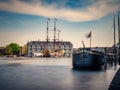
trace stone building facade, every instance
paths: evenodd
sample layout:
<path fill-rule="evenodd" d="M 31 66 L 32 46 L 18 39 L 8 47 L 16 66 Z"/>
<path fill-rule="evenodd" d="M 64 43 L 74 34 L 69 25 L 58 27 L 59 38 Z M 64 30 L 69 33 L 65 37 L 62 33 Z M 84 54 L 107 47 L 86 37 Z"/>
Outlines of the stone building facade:
<path fill-rule="evenodd" d="M 43 53 L 43 50 L 64 50 L 65 52 L 63 56 L 64 57 L 72 57 L 73 48 L 73 44 L 69 41 L 63 41 L 55 42 L 55 43 L 52 41 L 47 42 L 45 41 L 30 41 L 32 42 L 28 42 L 27 45 L 27 54 L 28 56 L 32 56 L 32 52 L 39 53 Z"/>

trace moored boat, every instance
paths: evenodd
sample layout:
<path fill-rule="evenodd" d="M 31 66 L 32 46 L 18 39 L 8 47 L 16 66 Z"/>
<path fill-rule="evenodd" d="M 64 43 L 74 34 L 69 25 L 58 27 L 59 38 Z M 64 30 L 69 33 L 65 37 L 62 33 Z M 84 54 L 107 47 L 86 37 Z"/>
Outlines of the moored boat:
<path fill-rule="evenodd" d="M 62 57 L 65 52 L 64 50 L 54 50 L 56 51 L 51 51 L 49 52 L 51 57 Z"/>
<path fill-rule="evenodd" d="M 43 55 L 43 53 L 39 52 L 32 52 L 33 57 L 42 57 Z"/>
<path fill-rule="evenodd" d="M 82 68 L 87 69 L 89 68 L 90 69 L 100 69 L 102 64 L 104 63 L 102 62 L 101 58 L 102 60 L 101 55 L 99 52 L 94 51 L 89 48 L 80 48 L 74 52 L 73 55 L 72 62 L 74 70 L 75 69 L 81 69 L 79 68 L 84 69 Z"/>

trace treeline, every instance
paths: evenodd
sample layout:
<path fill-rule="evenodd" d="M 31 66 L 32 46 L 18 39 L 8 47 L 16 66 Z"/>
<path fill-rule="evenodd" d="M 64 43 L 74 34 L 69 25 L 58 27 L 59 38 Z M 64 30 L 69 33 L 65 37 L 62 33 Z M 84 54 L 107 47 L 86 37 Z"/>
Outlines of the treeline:
<path fill-rule="evenodd" d="M 8 56 L 18 55 L 16 56 L 26 55 L 27 51 L 27 46 L 25 45 L 22 47 L 21 47 L 16 43 L 10 43 L 9 45 L 5 45 L 7 46 L 3 48 L 0 50 L 0 55 L 2 56 L 6 55 L 5 56 L 7 55 Z"/>

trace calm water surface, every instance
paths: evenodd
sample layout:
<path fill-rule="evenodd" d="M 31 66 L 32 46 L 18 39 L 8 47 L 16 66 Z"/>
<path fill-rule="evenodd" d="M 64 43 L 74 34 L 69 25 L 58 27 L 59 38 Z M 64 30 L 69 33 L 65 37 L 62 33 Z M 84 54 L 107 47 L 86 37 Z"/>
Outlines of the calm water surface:
<path fill-rule="evenodd" d="M 70 58 L 13 58 L 0 58 L 0 90 L 108 90 L 108 88 L 117 70 L 116 70 L 113 68 L 109 69 L 105 71 L 104 70 L 96 71 L 89 71 L 77 70 L 73 70 L 72 67 L 72 59 Z"/>

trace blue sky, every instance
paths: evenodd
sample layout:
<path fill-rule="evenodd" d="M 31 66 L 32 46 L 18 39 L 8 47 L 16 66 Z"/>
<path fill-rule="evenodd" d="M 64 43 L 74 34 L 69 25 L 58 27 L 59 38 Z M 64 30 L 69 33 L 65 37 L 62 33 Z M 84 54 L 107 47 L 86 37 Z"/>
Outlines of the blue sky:
<path fill-rule="evenodd" d="M 86 46 L 89 46 L 89 40 L 90 39 L 86 38 L 86 34 L 88 34 L 92 29 L 92 45 L 93 47 L 98 46 L 98 47 L 105 46 L 112 46 L 113 44 L 113 16 L 117 14 L 119 10 L 120 12 L 120 1 L 118 0 L 0 0 L 0 46 L 5 46 L 10 43 L 13 42 L 17 43 L 22 46 L 23 45 L 27 43 L 27 41 L 38 40 L 45 40 L 46 38 L 46 26 L 47 18 L 50 18 L 49 25 L 49 30 L 53 30 L 53 26 L 54 18 L 57 18 L 57 29 L 61 30 L 60 39 L 66 41 L 71 41 L 76 48 L 81 47 L 82 47 L 82 42 L 81 44 L 82 39 L 84 41 Z M 50 31 L 49 36 L 51 41 L 53 38 L 53 33 L 54 32 Z M 117 29 L 116 31 L 116 37 L 117 35 Z"/>

